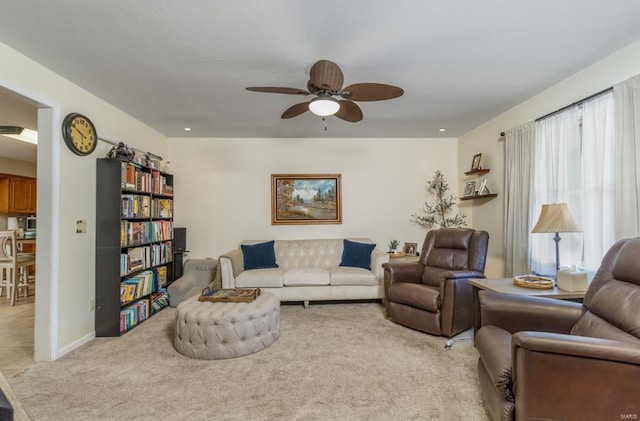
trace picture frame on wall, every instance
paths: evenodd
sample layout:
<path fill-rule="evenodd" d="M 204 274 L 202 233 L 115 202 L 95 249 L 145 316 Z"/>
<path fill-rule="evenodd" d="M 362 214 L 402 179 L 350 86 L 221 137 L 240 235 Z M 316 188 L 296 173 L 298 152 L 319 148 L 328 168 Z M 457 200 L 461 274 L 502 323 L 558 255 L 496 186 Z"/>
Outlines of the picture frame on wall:
<path fill-rule="evenodd" d="M 475 192 L 476 181 L 468 181 L 467 183 L 466 181 L 464 192 L 464 197 L 471 196 L 472 196 L 476 193 Z"/>
<path fill-rule="evenodd" d="M 417 254 L 417 243 L 411 243 L 405 242 L 404 245 L 403 250 L 406 256 L 416 256 Z"/>
<path fill-rule="evenodd" d="M 271 191 L 272 195 L 271 206 L 272 225 L 305 224 L 342 224 L 341 174 L 271 174 Z"/>
<path fill-rule="evenodd" d="M 472 162 L 471 171 L 476 171 L 480 169 L 481 169 L 481 161 L 482 155 L 481 153 L 479 154 L 474 155 Z"/>

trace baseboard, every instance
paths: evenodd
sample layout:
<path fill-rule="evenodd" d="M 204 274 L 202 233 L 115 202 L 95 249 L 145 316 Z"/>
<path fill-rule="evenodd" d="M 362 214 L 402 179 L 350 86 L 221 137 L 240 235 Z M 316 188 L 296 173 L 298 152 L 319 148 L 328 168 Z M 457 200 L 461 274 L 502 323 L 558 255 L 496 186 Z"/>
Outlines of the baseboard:
<path fill-rule="evenodd" d="M 64 347 L 58 350 L 54 356 L 53 360 L 55 360 L 63 356 L 81 346 L 89 342 L 95 338 L 95 332 L 92 332 Z"/>

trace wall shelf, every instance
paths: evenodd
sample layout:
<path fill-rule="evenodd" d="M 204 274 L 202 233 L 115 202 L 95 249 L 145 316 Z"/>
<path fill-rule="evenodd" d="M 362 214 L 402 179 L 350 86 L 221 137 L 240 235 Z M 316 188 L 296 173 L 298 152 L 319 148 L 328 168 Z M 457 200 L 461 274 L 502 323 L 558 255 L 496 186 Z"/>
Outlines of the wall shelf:
<path fill-rule="evenodd" d="M 478 176 L 486 174 L 490 172 L 490 169 L 476 169 L 478 170 L 473 170 L 465 172 L 465 175 L 471 176 L 472 175 Z"/>
<path fill-rule="evenodd" d="M 494 194 L 475 195 L 473 196 L 460 197 L 460 200 L 468 200 L 487 199 L 491 199 L 497 197 L 498 195 L 494 193 Z"/>

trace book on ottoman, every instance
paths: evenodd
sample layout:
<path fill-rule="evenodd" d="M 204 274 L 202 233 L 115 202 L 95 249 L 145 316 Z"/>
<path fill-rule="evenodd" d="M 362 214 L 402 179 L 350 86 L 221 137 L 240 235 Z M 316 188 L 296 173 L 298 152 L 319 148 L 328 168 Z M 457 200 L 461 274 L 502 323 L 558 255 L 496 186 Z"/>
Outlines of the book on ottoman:
<path fill-rule="evenodd" d="M 197 299 L 200 301 L 223 302 L 253 302 L 260 294 L 260 288 L 248 288 L 226 289 L 211 289 L 208 287 L 202 291 L 202 295 Z"/>

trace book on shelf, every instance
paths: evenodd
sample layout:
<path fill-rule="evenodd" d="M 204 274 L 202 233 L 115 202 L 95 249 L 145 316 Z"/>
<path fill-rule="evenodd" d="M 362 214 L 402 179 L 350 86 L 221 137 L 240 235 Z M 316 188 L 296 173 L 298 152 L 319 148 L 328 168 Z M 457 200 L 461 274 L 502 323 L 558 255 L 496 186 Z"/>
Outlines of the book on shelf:
<path fill-rule="evenodd" d="M 135 299 L 137 286 L 132 284 L 127 284 L 121 283 L 120 291 L 121 291 L 120 297 L 120 301 L 121 305 L 124 304 L 131 302 Z"/>
<path fill-rule="evenodd" d="M 135 302 L 120 310 L 120 333 L 124 333 L 143 321 L 147 319 L 150 315 L 150 300 L 144 299 Z"/>
<path fill-rule="evenodd" d="M 173 200 L 164 198 L 154 198 L 153 203 L 152 212 L 153 218 L 172 218 L 172 214 Z"/>
<path fill-rule="evenodd" d="M 124 194 L 121 196 L 122 204 L 121 218 L 151 218 L 151 198 L 148 196 L 132 194 Z"/>
<path fill-rule="evenodd" d="M 121 187 L 124 189 L 128 189 L 132 190 L 135 189 L 135 167 L 126 162 L 121 162 Z"/>
<path fill-rule="evenodd" d="M 127 249 L 128 263 L 127 274 L 141 270 L 152 266 L 151 251 L 151 247 L 147 246 L 140 247 L 136 247 Z"/>
<path fill-rule="evenodd" d="M 155 290 L 159 291 L 165 286 L 168 280 L 168 270 L 167 266 L 160 266 L 155 268 L 154 267 L 155 279 L 155 286 L 156 284 Z"/>
<path fill-rule="evenodd" d="M 155 194 L 166 195 L 170 195 L 169 196 L 173 194 L 173 186 L 169 182 L 169 178 L 160 172 L 156 170 L 152 170 L 152 174 L 153 192 Z"/>
<path fill-rule="evenodd" d="M 122 163 L 121 178 L 121 187 L 126 190 L 131 190 L 145 192 L 152 192 L 152 174 L 135 163 L 124 162 Z"/>
<path fill-rule="evenodd" d="M 128 254 L 124 253 L 121 253 L 120 258 L 120 275 L 121 277 L 126 276 L 129 272 L 129 258 Z"/>
<path fill-rule="evenodd" d="M 133 299 L 137 299 L 149 295 L 155 291 L 155 275 L 153 271 L 149 270 L 145 270 L 133 276 L 127 277 L 121 282 L 121 292 L 123 284 L 127 288 L 134 287 L 134 295 Z M 132 299 L 126 300 L 121 295 L 121 302 L 128 302 Z"/>
<path fill-rule="evenodd" d="M 260 294 L 260 288 L 247 288 L 225 289 L 211 289 L 208 287 L 203 290 L 201 296 L 197 299 L 200 301 L 223 302 L 253 302 Z"/>
<path fill-rule="evenodd" d="M 151 266 L 156 266 L 171 262 L 173 257 L 172 248 L 172 241 L 167 241 L 157 244 L 153 244 L 151 247 L 152 252 L 151 255 Z"/>
<path fill-rule="evenodd" d="M 169 305 L 168 293 L 167 293 L 166 289 L 159 289 L 156 293 L 152 294 L 151 299 L 151 304 L 150 313 L 153 314 L 161 310 Z"/>
<path fill-rule="evenodd" d="M 148 222 L 129 222 L 128 224 L 130 228 L 128 231 L 128 245 L 136 245 L 148 243 L 149 241 Z"/>
<path fill-rule="evenodd" d="M 121 247 L 127 247 L 145 244 L 150 242 L 150 222 L 146 221 L 121 221 Z"/>
<path fill-rule="evenodd" d="M 173 236 L 173 221 L 169 220 L 150 221 L 150 232 L 149 234 L 151 242 L 154 242 L 171 240 Z"/>

